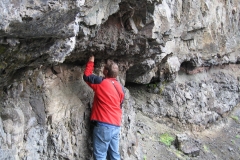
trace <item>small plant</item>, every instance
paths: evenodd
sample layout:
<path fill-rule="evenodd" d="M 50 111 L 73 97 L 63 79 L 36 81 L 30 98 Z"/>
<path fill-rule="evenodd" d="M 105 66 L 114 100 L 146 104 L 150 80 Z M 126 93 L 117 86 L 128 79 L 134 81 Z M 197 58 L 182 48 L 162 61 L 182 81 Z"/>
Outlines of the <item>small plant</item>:
<path fill-rule="evenodd" d="M 166 81 L 162 82 L 162 83 L 159 88 L 159 94 L 161 95 L 163 92 L 167 84 L 167 82 Z"/>
<path fill-rule="evenodd" d="M 179 151 L 174 152 L 175 154 L 178 158 L 183 160 L 184 158 L 184 156 L 182 152 L 178 150 Z"/>
<path fill-rule="evenodd" d="M 147 87 L 153 89 L 157 88 L 157 84 L 155 83 L 151 83 L 147 85 Z"/>
<path fill-rule="evenodd" d="M 209 148 L 205 145 L 203 147 L 205 152 L 209 152 Z"/>
<path fill-rule="evenodd" d="M 175 139 L 175 138 L 167 133 L 163 133 L 165 134 L 161 134 L 160 137 L 160 142 L 164 143 L 165 145 L 170 146 Z"/>
<path fill-rule="evenodd" d="M 146 156 L 145 154 L 143 159 L 146 160 L 147 160 Z"/>
<path fill-rule="evenodd" d="M 240 136 L 240 135 L 236 135 L 236 139 L 237 137 L 239 140 Z"/>
<path fill-rule="evenodd" d="M 238 123 L 239 121 L 239 120 L 238 116 L 236 116 L 232 115 L 231 118 Z"/>

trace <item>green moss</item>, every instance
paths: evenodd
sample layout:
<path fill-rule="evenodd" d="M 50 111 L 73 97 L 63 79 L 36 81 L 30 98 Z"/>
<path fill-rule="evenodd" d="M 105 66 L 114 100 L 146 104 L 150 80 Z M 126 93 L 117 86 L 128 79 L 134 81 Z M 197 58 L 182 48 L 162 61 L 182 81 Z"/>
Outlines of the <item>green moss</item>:
<path fill-rule="evenodd" d="M 1 45 L 0 46 L 0 54 L 3 54 L 7 49 L 5 46 Z"/>
<path fill-rule="evenodd" d="M 238 123 L 239 121 L 239 120 L 238 116 L 236 116 L 232 115 L 231 118 Z"/>
<path fill-rule="evenodd" d="M 205 145 L 204 144 L 203 148 L 205 152 L 209 152 L 209 148 Z"/>
<path fill-rule="evenodd" d="M 231 141 L 233 144 L 237 144 L 236 143 L 232 138 Z"/>
<path fill-rule="evenodd" d="M 159 94 L 161 95 L 163 92 L 167 84 L 167 82 L 165 81 L 163 81 L 159 88 Z"/>
<path fill-rule="evenodd" d="M 145 154 L 143 159 L 146 160 L 147 160 L 146 156 Z"/>
<path fill-rule="evenodd" d="M 163 133 L 165 134 L 161 134 L 160 137 L 160 142 L 164 143 L 165 145 L 170 146 L 175 139 L 174 137 L 167 133 Z"/>

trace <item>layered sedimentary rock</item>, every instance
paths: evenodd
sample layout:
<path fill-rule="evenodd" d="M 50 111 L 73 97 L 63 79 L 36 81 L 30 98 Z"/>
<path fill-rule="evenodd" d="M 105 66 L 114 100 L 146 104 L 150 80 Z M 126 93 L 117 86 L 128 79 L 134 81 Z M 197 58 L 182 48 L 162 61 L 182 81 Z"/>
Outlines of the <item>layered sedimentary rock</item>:
<path fill-rule="evenodd" d="M 239 102 L 239 91 L 240 31 L 240 5 L 238 0 L 225 1 L 221 0 L 193 0 L 189 1 L 177 0 L 104 0 L 90 1 L 92 0 L 60 1 L 51 0 L 23 1 L 16 0 L 12 1 L 2 0 L 0 4 L 0 58 L 1 62 L 0 69 L 0 98 L 0 145 L 0 159 L 92 159 L 91 136 L 91 127 L 89 121 L 93 92 L 82 80 L 85 63 L 90 55 L 96 55 L 95 74 L 102 75 L 101 70 L 106 59 L 112 59 L 119 64 L 120 72 L 118 79 L 126 88 L 126 98 L 124 104 L 120 148 L 122 159 L 144 159 L 144 148 L 138 143 L 142 125 L 138 120 L 139 111 L 145 116 L 159 123 L 164 123 L 186 130 L 203 130 L 217 122 L 230 113 Z M 136 85 L 147 89 L 148 95 L 135 89 Z"/>

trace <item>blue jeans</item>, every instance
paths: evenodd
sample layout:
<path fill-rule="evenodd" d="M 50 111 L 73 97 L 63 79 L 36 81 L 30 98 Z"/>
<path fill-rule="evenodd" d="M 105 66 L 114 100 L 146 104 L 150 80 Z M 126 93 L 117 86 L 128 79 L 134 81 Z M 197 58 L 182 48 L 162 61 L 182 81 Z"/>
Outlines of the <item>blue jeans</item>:
<path fill-rule="evenodd" d="M 94 160 L 106 160 L 106 158 L 107 156 L 109 160 L 120 160 L 119 145 L 119 139 L 120 127 L 110 125 L 106 125 L 96 124 L 98 125 L 94 126 L 93 135 L 93 148 Z"/>

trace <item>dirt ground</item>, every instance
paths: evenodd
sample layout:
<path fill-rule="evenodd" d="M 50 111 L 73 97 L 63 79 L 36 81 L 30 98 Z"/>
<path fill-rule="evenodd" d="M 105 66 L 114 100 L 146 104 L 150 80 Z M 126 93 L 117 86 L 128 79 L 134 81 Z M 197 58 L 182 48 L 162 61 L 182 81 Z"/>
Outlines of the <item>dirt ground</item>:
<path fill-rule="evenodd" d="M 143 126 L 139 125 L 138 137 L 139 143 L 143 157 L 141 157 L 145 160 L 240 160 L 240 105 L 235 108 L 235 110 L 220 122 L 214 125 L 210 128 L 201 132 L 194 132 L 188 131 L 180 132 L 169 127 L 163 124 L 158 123 L 149 118 L 145 116 L 139 111 L 137 114 L 137 122 L 140 124 L 144 124 Z M 169 133 L 172 135 L 180 134 L 184 133 L 198 141 L 200 144 L 200 154 L 196 157 L 192 157 L 184 154 L 177 149 L 174 145 L 168 146 L 160 142 L 160 135 L 164 133 Z"/>
<path fill-rule="evenodd" d="M 137 137 L 138 137 L 139 155 L 143 156 L 139 159 L 148 160 L 240 160 L 240 103 L 230 112 L 225 114 L 224 118 L 219 119 L 216 123 L 211 125 L 208 129 L 205 129 L 201 131 L 191 131 L 188 129 L 185 130 L 181 129 L 174 129 L 175 127 L 165 123 L 160 123 L 152 117 L 150 118 L 144 114 L 141 110 L 138 110 L 136 115 Z M 185 134 L 197 141 L 200 145 L 198 147 L 200 151 L 198 156 L 194 157 L 186 155 L 182 152 L 178 150 L 174 144 L 167 146 L 160 141 L 160 135 L 166 133 L 176 136 L 178 134 Z M 230 65 L 221 68 L 215 67 L 217 68 L 211 70 L 211 73 L 216 73 L 220 71 L 222 72 L 229 73 L 239 78 L 240 72 L 240 65 Z M 140 101 L 139 104 L 141 104 L 141 100 L 145 99 L 147 94 L 142 87 L 135 86 L 129 88 L 131 94 L 135 100 Z M 192 76 L 193 80 L 198 81 L 207 77 L 209 77 L 208 73 L 201 73 L 196 76 Z M 178 82 L 184 82 L 189 80 L 189 75 L 179 75 L 177 79 Z"/>

